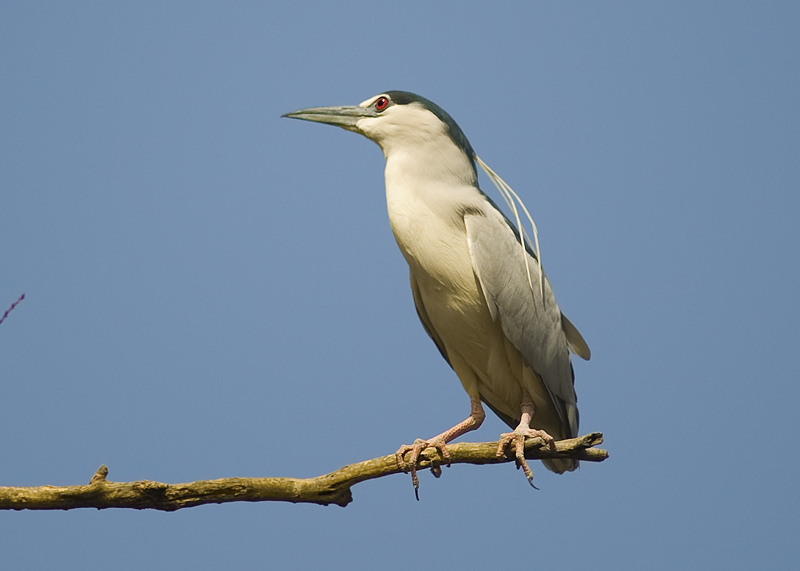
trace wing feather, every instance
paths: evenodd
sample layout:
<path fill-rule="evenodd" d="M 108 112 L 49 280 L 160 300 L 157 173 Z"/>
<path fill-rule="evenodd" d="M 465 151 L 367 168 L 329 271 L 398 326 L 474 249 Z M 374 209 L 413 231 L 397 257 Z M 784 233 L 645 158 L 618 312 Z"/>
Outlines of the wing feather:
<path fill-rule="evenodd" d="M 574 353 L 583 359 L 588 361 L 591 357 L 591 352 L 585 340 L 577 329 L 566 317 L 562 312 L 561 314 L 562 328 L 566 337 L 569 347 L 572 351 Z"/>
<path fill-rule="evenodd" d="M 577 435 L 578 419 L 574 381 L 567 340 L 561 314 L 545 274 L 531 272 L 532 285 L 525 269 L 522 251 L 513 230 L 499 211 L 490 211 L 485 214 L 466 214 L 464 219 L 473 267 L 493 319 L 499 319 L 504 333 L 539 377 L 556 410 L 568 437 Z M 536 262 L 530 252 L 524 253 L 532 267 Z M 526 387 L 532 395 L 539 387 Z M 578 332 L 570 323 L 570 331 Z"/>

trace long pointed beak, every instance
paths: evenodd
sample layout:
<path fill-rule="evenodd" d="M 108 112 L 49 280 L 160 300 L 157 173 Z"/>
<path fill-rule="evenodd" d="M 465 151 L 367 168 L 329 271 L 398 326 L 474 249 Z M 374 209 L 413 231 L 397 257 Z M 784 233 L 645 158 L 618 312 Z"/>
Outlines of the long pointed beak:
<path fill-rule="evenodd" d="M 281 115 L 284 117 L 329 124 L 341 127 L 348 130 L 358 131 L 357 124 L 360 119 L 378 116 L 374 109 L 355 106 L 333 106 L 331 107 L 316 107 L 303 109 Z"/>

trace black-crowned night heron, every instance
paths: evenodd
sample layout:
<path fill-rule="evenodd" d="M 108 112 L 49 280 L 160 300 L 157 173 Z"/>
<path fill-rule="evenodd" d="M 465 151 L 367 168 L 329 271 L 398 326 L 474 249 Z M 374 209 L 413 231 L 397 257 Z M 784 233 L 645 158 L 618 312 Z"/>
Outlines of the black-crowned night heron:
<path fill-rule="evenodd" d="M 421 450 L 435 446 L 448 461 L 447 442 L 479 427 L 485 418 L 482 401 L 514 430 L 501 436 L 497 455 L 504 455 L 506 445 L 513 443 L 517 460 L 532 485 L 533 475 L 522 453 L 525 439 L 537 437 L 552 445 L 554 440 L 578 436 L 578 413 L 570 351 L 587 360 L 591 352 L 576 328 L 561 313 L 539 262 L 541 258 L 530 246 L 530 242 L 479 188 L 476 163 L 481 164 L 509 202 L 519 226 L 516 194 L 478 158 L 461 129 L 443 109 L 423 97 L 404 91 L 389 91 L 368 99 L 357 106 L 306 108 L 283 116 L 334 125 L 365 136 L 380 146 L 386 158 L 385 181 L 389 219 L 396 241 L 409 266 L 413 298 L 423 326 L 459 378 L 471 401 L 470 417 L 437 436 L 400 447 L 396 455 L 400 466 L 411 471 L 414 488 L 418 490 L 417 465 Z M 574 470 L 579 462 L 569 459 L 543 460 L 548 469 L 558 473 Z M 403 456 L 410 451 L 408 464 Z"/>

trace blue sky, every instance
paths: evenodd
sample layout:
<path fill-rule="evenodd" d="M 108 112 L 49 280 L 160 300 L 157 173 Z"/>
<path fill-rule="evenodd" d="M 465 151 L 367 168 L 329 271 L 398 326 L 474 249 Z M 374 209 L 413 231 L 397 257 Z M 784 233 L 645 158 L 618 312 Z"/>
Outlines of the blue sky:
<path fill-rule="evenodd" d="M 790 446 L 798 432 L 797 360 L 800 133 L 800 8 L 795 2 L 524 2 L 503 4 L 410 2 L 130 3 L 9 1 L 0 5 L 0 314 L 24 291 L 26 298 L 0 327 L 0 485 L 83 484 L 105 462 L 111 480 L 187 481 L 230 476 L 313 476 L 394 451 L 400 444 L 436 434 L 467 415 L 469 400 L 414 315 L 406 267 L 391 234 L 385 210 L 382 154 L 372 142 L 338 129 L 279 118 L 300 107 L 357 103 L 386 89 L 414 90 L 450 111 L 478 154 L 524 198 L 539 227 L 543 260 L 560 305 L 590 343 L 593 359 L 575 364 L 583 432 L 603 431 L 611 459 L 559 477 L 534 464 L 538 493 L 511 466 L 446 468 L 440 480 L 422 472 L 421 502 L 415 502 L 409 478 L 400 475 L 360 484 L 348 508 L 263 503 L 197 507 L 172 514 L 134 511 L 0 512 L 0 558 L 7 569 L 328 568 L 332 569 L 505 568 L 520 565 L 561 569 L 790 568 L 798 559 L 797 455 Z M 494 441 L 505 426 L 493 416 L 469 440 Z"/>

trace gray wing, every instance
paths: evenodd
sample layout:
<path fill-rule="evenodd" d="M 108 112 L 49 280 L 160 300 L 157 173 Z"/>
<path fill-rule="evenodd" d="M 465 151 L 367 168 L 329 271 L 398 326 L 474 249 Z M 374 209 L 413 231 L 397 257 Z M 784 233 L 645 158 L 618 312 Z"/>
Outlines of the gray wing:
<path fill-rule="evenodd" d="M 578 419 L 572 367 L 568 347 L 573 346 L 588 357 L 588 347 L 574 326 L 563 318 L 557 305 L 547 278 L 543 275 L 544 283 L 541 289 L 537 260 L 530 252 L 525 252 L 530 268 L 530 282 L 525 266 L 522 250 L 513 230 L 498 211 L 490 211 L 485 214 L 466 214 L 464 218 L 470 253 L 474 269 L 493 319 L 499 319 L 505 335 L 521 353 L 528 364 L 540 377 L 568 434 L 577 435 Z M 536 388 L 528 388 L 532 393 Z"/>

